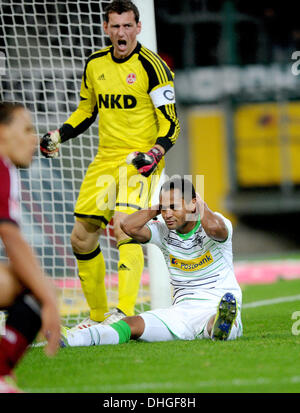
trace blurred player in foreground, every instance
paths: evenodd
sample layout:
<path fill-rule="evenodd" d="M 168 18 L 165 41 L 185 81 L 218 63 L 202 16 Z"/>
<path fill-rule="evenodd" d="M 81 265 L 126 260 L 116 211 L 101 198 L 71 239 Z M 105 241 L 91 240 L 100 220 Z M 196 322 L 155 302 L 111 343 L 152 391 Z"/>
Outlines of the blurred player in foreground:
<path fill-rule="evenodd" d="M 136 39 L 141 30 L 138 8 L 129 0 L 116 0 L 109 4 L 105 14 L 104 31 L 110 38 L 112 45 L 92 54 L 86 62 L 81 86 L 79 107 L 58 130 L 47 133 L 41 140 L 41 153 L 48 158 L 56 157 L 61 143 L 76 137 L 89 128 L 99 114 L 99 146 L 97 155 L 89 167 L 81 187 L 75 210 L 76 221 L 71 236 L 71 243 L 77 261 L 79 276 L 84 294 L 90 308 L 90 317 L 79 324 L 76 328 L 84 328 L 98 322 L 111 323 L 125 316 L 133 315 L 144 264 L 143 250 L 138 241 L 133 239 L 122 231 L 120 224 L 127 215 L 147 206 L 164 167 L 164 155 L 174 145 L 179 133 L 179 125 L 176 112 L 173 80 L 174 76 L 164 61 L 156 54 L 142 46 Z M 104 278 L 105 274 L 105 264 L 99 243 L 100 232 L 114 218 L 114 232 L 119 252 L 118 272 L 119 290 L 118 304 L 106 319 L 108 309 Z"/>
<path fill-rule="evenodd" d="M 21 104 L 5 103 L 0 103 L 0 238 L 5 248 L 9 263 L 0 262 L 0 309 L 7 309 L 7 316 L 5 332 L 0 341 L 0 393 L 14 393 L 18 391 L 13 382 L 11 375 L 13 370 L 41 328 L 43 333 L 48 340 L 48 344 L 45 350 L 47 355 L 54 355 L 59 345 L 60 329 L 60 318 L 54 288 L 46 278 L 31 248 L 21 235 L 20 226 L 19 184 L 18 179 L 17 167 L 29 167 L 36 149 L 37 141 L 30 114 Z"/>
<path fill-rule="evenodd" d="M 169 269 L 171 284 L 173 288 L 173 304 L 169 308 L 151 310 L 132 317 L 127 317 L 109 326 L 98 325 L 90 327 L 88 331 L 68 332 L 65 328 L 61 344 L 63 346 L 85 346 L 124 343 L 133 338 L 148 342 L 210 338 L 214 340 L 232 340 L 242 335 L 241 309 L 242 294 L 234 274 L 232 256 L 232 223 L 219 213 L 211 211 L 206 204 L 195 191 L 191 182 L 187 179 L 173 178 L 163 184 L 160 194 L 160 204 L 151 208 L 141 210 L 127 217 L 122 224 L 123 231 L 133 238 L 142 243 L 150 242 L 156 244 L 162 251 Z M 161 213 L 165 223 L 153 219 Z"/>

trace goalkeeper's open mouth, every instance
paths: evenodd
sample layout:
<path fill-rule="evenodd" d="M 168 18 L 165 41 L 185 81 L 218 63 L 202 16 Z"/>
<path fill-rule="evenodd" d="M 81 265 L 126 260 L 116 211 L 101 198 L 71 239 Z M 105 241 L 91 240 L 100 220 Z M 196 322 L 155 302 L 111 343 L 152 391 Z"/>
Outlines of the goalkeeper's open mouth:
<path fill-rule="evenodd" d="M 126 51 L 127 47 L 127 41 L 125 40 L 118 40 L 117 42 L 118 50 L 122 52 Z"/>

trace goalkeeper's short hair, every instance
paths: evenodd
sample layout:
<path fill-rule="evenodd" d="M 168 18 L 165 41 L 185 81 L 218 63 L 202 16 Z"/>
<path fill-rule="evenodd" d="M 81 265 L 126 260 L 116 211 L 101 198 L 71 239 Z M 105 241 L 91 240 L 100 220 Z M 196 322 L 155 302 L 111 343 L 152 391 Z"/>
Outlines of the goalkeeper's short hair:
<path fill-rule="evenodd" d="M 136 23 L 138 23 L 140 18 L 139 10 L 138 9 L 136 5 L 130 0 L 114 0 L 113 2 L 107 5 L 105 9 L 104 19 L 107 23 L 109 20 L 109 15 L 110 13 L 114 13 L 121 14 L 125 12 L 133 11 Z"/>
<path fill-rule="evenodd" d="M 177 189 L 181 192 L 182 196 L 182 197 L 186 202 L 190 202 L 191 200 L 196 198 L 196 192 L 193 184 L 189 179 L 180 177 L 174 177 L 167 181 L 161 186 L 160 193 L 160 195 L 162 191 L 166 192 Z"/>

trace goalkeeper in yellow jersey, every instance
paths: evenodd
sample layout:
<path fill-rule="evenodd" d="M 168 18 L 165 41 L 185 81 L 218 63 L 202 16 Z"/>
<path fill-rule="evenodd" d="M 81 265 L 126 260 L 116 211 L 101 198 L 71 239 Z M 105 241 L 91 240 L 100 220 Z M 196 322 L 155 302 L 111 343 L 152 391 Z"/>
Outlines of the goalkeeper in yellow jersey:
<path fill-rule="evenodd" d="M 82 288 L 90 309 L 90 317 L 77 327 L 83 328 L 99 322 L 109 324 L 127 316 L 133 315 L 144 263 L 143 251 L 140 244 L 127 236 L 121 229 L 120 224 L 127 215 L 148 206 L 164 166 L 164 155 L 174 145 L 179 133 L 179 124 L 176 112 L 173 80 L 174 76 L 164 61 L 157 55 L 140 44 L 136 38 L 142 29 L 137 7 L 129 0 L 115 0 L 107 6 L 103 27 L 105 32 L 110 38 L 112 45 L 94 53 L 87 59 L 83 75 L 78 108 L 60 128 L 43 136 L 40 143 L 41 153 L 50 159 L 57 156 L 60 144 L 81 134 L 93 123 L 99 113 L 99 144 L 97 156 L 89 166 L 81 187 L 75 210 L 76 221 L 71 236 L 71 243 L 77 262 Z M 119 281 L 119 295 L 117 308 L 111 310 L 107 318 L 108 310 L 104 279 L 105 275 L 105 264 L 99 243 L 100 232 L 108 224 L 113 216 L 114 231 L 119 251 L 118 273 Z"/>

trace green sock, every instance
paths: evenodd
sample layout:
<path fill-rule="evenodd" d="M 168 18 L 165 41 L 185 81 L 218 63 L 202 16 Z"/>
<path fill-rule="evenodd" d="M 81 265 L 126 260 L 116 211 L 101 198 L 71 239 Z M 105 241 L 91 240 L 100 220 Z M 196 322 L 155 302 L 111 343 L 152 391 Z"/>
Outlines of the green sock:
<path fill-rule="evenodd" d="M 130 327 L 125 321 L 121 320 L 118 321 L 118 322 L 110 324 L 110 328 L 111 327 L 115 330 L 116 330 L 119 336 L 119 344 L 125 343 L 129 341 L 131 336 L 131 331 Z"/>

